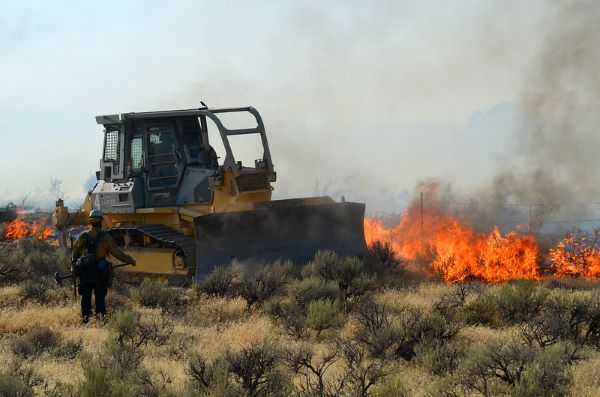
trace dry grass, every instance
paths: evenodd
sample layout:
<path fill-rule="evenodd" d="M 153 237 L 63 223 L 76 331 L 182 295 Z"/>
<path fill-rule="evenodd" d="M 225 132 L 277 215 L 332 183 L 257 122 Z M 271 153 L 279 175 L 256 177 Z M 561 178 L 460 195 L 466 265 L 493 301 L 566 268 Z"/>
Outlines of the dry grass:
<path fill-rule="evenodd" d="M 81 365 L 78 365 L 71 360 L 68 361 L 64 360 L 59 360 L 55 358 L 46 356 L 45 358 L 41 356 L 33 363 L 37 374 L 42 378 L 49 383 L 50 387 L 52 387 L 58 383 L 68 383 L 75 384 L 83 379 L 83 371 Z"/>
<path fill-rule="evenodd" d="M 187 380 L 187 361 L 191 353 L 196 352 L 210 362 L 227 351 L 235 351 L 263 341 L 292 350 L 308 344 L 320 356 L 332 349 L 326 340 L 315 339 L 314 335 L 307 340 L 297 340 L 287 335 L 278 324 L 259 308 L 249 309 L 242 298 L 212 298 L 204 297 L 190 299 L 189 306 L 178 315 L 168 315 L 173 321 L 173 332 L 167 345 L 149 344 L 143 348 L 145 354 L 142 364 L 155 382 L 168 382 L 167 390 L 174 394 L 182 390 Z M 11 338 L 36 325 L 45 325 L 58 334 L 62 340 L 81 341 L 83 353 L 97 355 L 109 335 L 109 328 L 102 322 L 96 320 L 83 327 L 79 321 L 79 304 L 73 301 L 50 306 L 41 304 L 14 305 L 19 301 L 18 286 L 8 286 L 0 289 L 0 336 L 0 366 L 5 368 L 16 359 L 10 348 Z M 443 294 L 449 292 L 453 286 L 436 284 L 424 285 L 399 290 L 387 289 L 374 294 L 375 299 L 394 311 L 405 309 L 418 309 L 430 314 L 433 303 Z M 76 384 L 84 379 L 80 359 L 66 359 L 44 353 L 30 360 L 38 376 L 45 380 L 47 389 L 58 383 Z M 571 365 L 572 379 L 571 396 L 600 396 L 600 353 L 588 349 L 585 359 Z M 422 368 L 403 361 L 397 361 L 394 376 L 403 386 L 409 396 L 427 396 L 436 377 Z M 507 338 L 517 330 L 513 327 L 494 329 L 484 326 L 464 326 L 458 336 L 465 344 L 477 345 L 496 338 Z M 138 316 L 148 319 L 166 316 L 160 309 L 145 308 L 131 302 L 126 303 Z M 349 320 L 336 334 L 347 338 L 357 331 L 356 324 Z M 343 364 L 340 360 L 332 367 L 326 379 L 332 380 L 343 372 Z M 574 291 L 572 299 L 593 296 L 593 291 Z M 43 394 L 42 388 L 38 387 L 38 393 Z"/>
<path fill-rule="evenodd" d="M 264 340 L 268 340 L 272 342 L 277 342 L 281 336 L 276 334 L 274 328 L 270 319 L 262 315 L 255 315 L 240 321 L 230 323 L 226 327 L 215 325 L 200 329 L 197 336 L 193 349 L 209 360 L 211 360 L 228 350 L 237 351 L 254 343 L 259 343 Z"/>
<path fill-rule="evenodd" d="M 591 397 L 600 396 L 600 352 L 591 352 L 587 360 L 581 362 L 573 366 L 572 370 L 573 376 L 572 396 Z"/>
<path fill-rule="evenodd" d="M 9 309 L 3 308 L 0 312 L 0 333 L 20 333 L 24 332 L 33 325 L 44 325 L 52 329 L 57 329 L 65 327 L 74 327 L 79 325 L 80 321 L 78 304 L 73 302 L 65 306 L 51 306 L 33 303 L 26 304 L 22 306 Z"/>
<path fill-rule="evenodd" d="M 246 301 L 239 297 L 232 298 L 228 297 L 210 297 L 204 296 L 192 304 L 187 313 L 188 321 L 193 324 L 207 326 L 218 325 L 224 323 L 242 320 L 249 315 Z"/>
<path fill-rule="evenodd" d="M 445 331 L 452 335 L 442 343 L 456 343 L 471 352 L 485 348 L 490 341 L 507 341 L 519 334 L 519 323 L 504 320 L 483 326 L 469 326 L 455 306 L 448 316 L 438 303 L 457 296 L 459 286 L 430 282 L 394 288 L 373 287 L 366 296 L 386 310 L 386 325 L 371 335 L 382 339 L 361 339 L 359 333 L 368 331 L 357 314 L 364 295 L 344 306 L 344 323 L 318 332 L 310 329 L 299 335 L 291 332 L 282 319 L 284 315 L 295 316 L 296 312 L 280 313 L 272 311 L 271 301 L 255 303 L 250 307 L 240 296 L 211 297 L 190 289 L 174 291 L 173 306 L 158 308 L 144 307 L 128 296 L 136 296 L 135 286 L 119 285 L 108 293 L 109 319 L 115 319 L 118 311 L 129 311 L 127 315 L 142 325 L 168 328 L 165 337 L 142 339 L 137 335 L 131 340 L 139 340 L 140 364 L 138 369 L 147 373 L 152 382 L 162 387 L 161 395 L 173 396 L 181 394 L 190 378 L 188 372 L 189 360 L 197 354 L 209 364 L 231 352 L 235 353 L 259 345 L 274 347 L 279 352 L 296 352 L 307 348 L 313 351 L 316 363 L 328 353 L 336 352 L 338 356 L 324 378 L 331 383 L 348 371 L 350 359 L 339 351 L 342 342 L 351 340 L 363 343 L 386 342 L 386 332 L 395 332 L 390 354 L 383 358 L 362 345 L 365 356 L 359 359 L 358 368 L 367 368 L 378 360 L 386 360 L 388 375 L 375 381 L 384 391 L 397 382 L 409 396 L 432 396 L 433 385 L 456 375 L 460 364 L 440 375 L 413 356 L 405 356 L 407 345 L 417 354 L 424 354 L 414 347 L 420 343 L 439 343 Z M 14 341 L 35 326 L 47 326 L 61 343 L 73 342 L 81 345 L 80 355 L 73 359 L 49 350 L 27 358 L 27 363 L 43 381 L 34 391 L 42 396 L 59 383 L 76 385 L 85 380 L 83 366 L 102 356 L 106 359 L 108 349 L 118 343 L 114 322 L 107 325 L 105 321 L 93 320 L 87 325 L 81 325 L 79 303 L 70 297 L 69 289 L 49 288 L 44 294 L 44 303 L 25 301 L 19 284 L 0 286 L 0 373 L 19 360 L 13 348 Z M 600 396 L 600 353 L 591 341 L 586 346 L 582 359 L 568 364 L 571 381 L 568 385 L 570 396 Z M 568 282 L 566 288 L 536 286 L 548 299 L 564 303 L 565 307 L 583 303 L 592 308 L 598 300 L 598 292 L 588 283 Z M 501 286 L 480 286 L 470 292 L 467 303 L 483 296 L 498 296 Z M 290 379 L 290 383 L 298 387 L 302 380 L 282 359 L 277 365 Z M 295 299 L 284 287 L 272 299 L 288 302 Z M 453 321 L 459 330 L 454 334 L 443 328 Z M 464 395 L 475 395 L 473 390 L 464 389 Z M 378 395 L 376 386 L 367 393 Z M 424 340 L 426 334 L 439 340 Z M 461 364 L 470 357 L 461 356 Z M 347 389 L 346 394 L 355 395 Z"/>
<path fill-rule="evenodd" d="M 9 285 L 11 286 L 0 287 L 0 308 L 15 306 L 18 306 L 22 300 L 20 294 L 20 287 L 17 285 Z"/>
<path fill-rule="evenodd" d="M 416 397 L 429 397 L 428 388 L 434 377 L 427 372 L 417 367 L 402 366 L 397 374 L 408 395 Z"/>
<path fill-rule="evenodd" d="M 420 310 L 424 312 L 431 312 L 433 306 L 443 294 L 452 290 L 453 286 L 444 284 L 434 283 L 429 284 L 425 283 L 414 287 L 402 289 L 386 289 L 376 294 L 374 298 L 377 302 L 386 306 L 391 310 L 397 312 L 404 310 Z"/>

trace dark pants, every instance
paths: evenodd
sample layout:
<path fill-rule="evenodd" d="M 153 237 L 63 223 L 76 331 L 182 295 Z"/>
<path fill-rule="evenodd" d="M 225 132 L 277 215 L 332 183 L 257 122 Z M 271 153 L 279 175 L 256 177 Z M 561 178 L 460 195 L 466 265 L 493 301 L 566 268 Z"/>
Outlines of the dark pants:
<path fill-rule="evenodd" d="M 106 308 L 105 299 L 108 289 L 108 284 L 106 280 L 99 280 L 95 283 L 85 282 L 80 282 L 79 287 L 79 292 L 81 296 L 81 308 L 82 318 L 84 322 L 87 322 L 91 314 L 91 304 L 92 291 L 94 292 L 95 302 L 95 313 L 105 315 L 106 313 Z"/>

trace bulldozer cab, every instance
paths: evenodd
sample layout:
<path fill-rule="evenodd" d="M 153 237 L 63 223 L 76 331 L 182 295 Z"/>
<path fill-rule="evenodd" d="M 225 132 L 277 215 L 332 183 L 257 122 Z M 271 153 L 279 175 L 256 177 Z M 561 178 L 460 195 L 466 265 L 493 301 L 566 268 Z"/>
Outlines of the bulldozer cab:
<path fill-rule="evenodd" d="M 135 209 L 192 204 L 212 204 L 215 189 L 222 187 L 225 181 L 224 175 L 228 171 L 234 175 L 233 186 L 227 187 L 233 195 L 248 192 L 271 190 L 271 183 L 276 179 L 263 123 L 259 113 L 252 107 L 241 108 L 211 109 L 207 108 L 139 113 L 123 113 L 114 115 L 96 116 L 96 122 L 105 126 L 104 148 L 99 171 L 97 175 L 99 182 L 92 195 L 94 206 L 107 213 L 131 212 Z M 262 156 L 251 164 L 243 164 L 235 158 L 230 142 L 230 137 L 238 135 L 249 135 L 256 134 L 262 146 Z M 256 122 L 254 126 L 232 129 L 226 128 L 221 119 L 221 114 L 240 113 L 250 114 Z M 209 125 L 221 141 L 225 156 L 221 164 L 213 147 L 209 141 Z"/>

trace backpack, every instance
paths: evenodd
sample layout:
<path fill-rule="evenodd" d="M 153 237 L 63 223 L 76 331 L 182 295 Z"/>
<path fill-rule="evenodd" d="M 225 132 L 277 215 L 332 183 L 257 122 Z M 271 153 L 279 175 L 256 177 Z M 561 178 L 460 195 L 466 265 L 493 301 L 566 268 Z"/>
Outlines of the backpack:
<path fill-rule="evenodd" d="M 83 238 L 85 245 L 85 250 L 83 255 L 77 259 L 75 267 L 75 274 L 80 278 L 80 282 L 95 283 L 98 281 L 98 259 L 96 253 L 96 249 L 99 242 L 104 236 L 104 232 L 100 231 L 95 238 L 91 238 L 86 231 L 80 236 Z"/>

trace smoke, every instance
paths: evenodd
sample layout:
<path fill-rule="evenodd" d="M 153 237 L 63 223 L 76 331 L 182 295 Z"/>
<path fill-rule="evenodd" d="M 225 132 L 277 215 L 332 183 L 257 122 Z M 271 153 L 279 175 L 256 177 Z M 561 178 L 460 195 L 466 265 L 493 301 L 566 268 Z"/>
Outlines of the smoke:
<path fill-rule="evenodd" d="M 40 44 L 64 51 L 66 57 L 78 52 L 81 63 L 69 63 L 71 69 L 64 69 L 64 58 L 45 58 L 39 80 L 27 78 L 27 86 L 42 87 L 51 97 L 24 90 L 17 79 L 10 103 L 32 104 L 14 100 L 16 94 L 58 107 L 83 109 L 86 117 L 70 128 L 63 119 L 54 119 L 53 124 L 75 131 L 94 129 L 91 114 L 193 107 L 203 100 L 211 107 L 255 105 L 265 121 L 278 178 L 274 195 L 278 198 L 325 194 L 368 203 L 367 212 L 403 210 L 410 198 L 408 191 L 416 181 L 431 177 L 449 181 L 456 192 L 454 200 L 469 204 L 472 197 L 478 203 L 554 203 L 594 200 L 598 193 L 595 175 L 598 163 L 594 150 L 599 138 L 594 135 L 599 83 L 593 69 L 598 62 L 598 11 L 592 1 L 560 2 L 549 0 L 486 2 L 431 2 L 380 1 L 293 2 L 275 7 L 271 3 L 239 2 L 220 9 L 176 7 L 169 12 L 154 6 L 154 17 L 98 31 L 64 32 L 65 37 L 82 37 L 75 43 L 56 35 Z M 499 103 L 518 103 L 521 125 L 514 137 L 511 131 L 486 131 L 490 124 L 478 125 L 484 133 L 474 137 L 464 126 L 477 109 L 493 108 Z M 130 50 L 128 65 L 117 65 L 110 57 L 100 61 L 89 52 L 108 51 L 101 46 L 115 38 Z M 496 210 L 487 208 L 480 216 L 482 224 L 517 216 L 520 223 L 529 219 L 519 208 Z M 105 88 L 124 75 L 125 88 L 118 97 Z M 66 197 L 81 197 L 80 185 L 65 180 Z M 81 156 L 98 158 L 99 142 L 87 145 Z M 72 159 L 54 173 L 66 176 L 81 159 Z M 38 65 L 26 57 L 15 63 L 4 74 L 9 76 L 22 65 Z M 66 71 L 61 80 L 43 78 L 48 71 Z M 534 207 L 533 219 L 550 214 L 548 207 Z M 498 173 L 493 160 L 506 152 L 502 167 Z M 167 31 L 147 30 L 159 23 L 172 25 Z M 105 21 L 88 15 L 83 20 L 106 26 Z M 510 136 L 517 150 L 499 145 Z M 91 79 L 73 79 L 88 69 Z M 84 80 L 93 84 L 83 91 L 79 84 Z M 37 166 L 22 172 L 39 174 Z M 166 56 L 173 61 L 156 61 L 157 56 Z M 44 187 L 39 193 L 52 202 Z M 1 37 L 14 39 L 12 32 Z M 67 21 L 82 21 L 71 16 Z"/>
<path fill-rule="evenodd" d="M 491 230 L 496 225 L 505 230 L 517 228 L 522 231 L 530 231 L 543 235 L 560 235 L 566 230 L 576 227 L 588 229 L 598 226 L 600 217 L 600 157 L 597 152 L 600 142 L 598 131 L 600 124 L 600 75 L 597 71 L 600 60 L 600 8 L 594 1 L 548 2 L 554 12 L 545 25 L 539 51 L 534 52 L 519 89 L 514 114 L 515 123 L 505 123 L 505 134 L 511 138 L 497 170 L 479 185 L 466 189 L 456 189 L 456 180 L 450 179 L 453 183 L 441 182 L 440 178 L 424 179 L 416 184 L 411 205 L 419 205 L 419 195 L 424 192 L 426 207 L 447 211 L 468 220 L 477 231 Z M 485 145 L 480 136 L 472 135 L 467 138 L 474 143 L 463 156 L 473 156 L 473 152 L 484 149 Z M 483 173 L 481 166 L 474 164 L 468 173 L 470 177 Z M 489 131 L 489 122 L 476 127 Z M 465 148 L 464 142 L 457 142 L 457 146 Z M 482 139 L 488 139 L 494 135 L 488 134 Z M 504 110 L 502 116 L 511 115 Z"/>
<path fill-rule="evenodd" d="M 454 146 L 458 137 L 464 133 L 464 123 L 475 110 L 508 101 L 514 102 L 522 74 L 541 44 L 541 35 L 548 18 L 547 2 L 539 0 L 526 4 L 516 1 L 491 4 L 448 4 L 437 2 L 315 2 L 291 3 L 277 10 L 278 20 L 269 24 L 270 34 L 263 36 L 260 51 L 239 61 L 237 53 L 219 61 L 219 70 L 200 75 L 179 91 L 163 96 L 157 107 L 188 107 L 202 99 L 211 107 L 253 104 L 259 109 L 265 122 L 278 177 L 274 195 L 279 198 L 305 196 L 316 190 L 330 194 L 338 201 L 343 194 L 348 200 L 368 202 L 367 212 L 402 210 L 408 202 L 407 190 L 418 180 L 432 176 L 452 181 L 456 185 L 470 184 L 469 188 L 485 178 L 472 174 L 485 173 L 488 181 L 493 173 L 493 156 L 488 155 L 476 170 L 468 169 L 465 159 L 478 153 Z M 249 10 L 242 4 L 242 12 L 248 12 L 250 20 L 262 10 Z M 329 181 L 336 184 L 324 190 Z"/>
<path fill-rule="evenodd" d="M 600 63 L 600 8 L 596 2 L 584 0 L 558 3 L 558 10 L 546 33 L 542 50 L 536 57 L 520 94 L 521 125 L 515 138 L 517 146 L 516 153 L 509 166 L 496 175 L 491 186 L 479 193 L 480 201 L 500 203 L 533 203 L 532 216 L 538 227 L 550 231 L 573 226 L 578 223 L 547 223 L 551 219 L 583 220 L 587 218 L 598 219 L 598 203 L 600 195 L 600 157 L 597 152 L 600 142 L 598 131 L 600 124 L 600 75 L 597 68 Z M 492 218 L 507 217 L 506 213 L 499 215 L 497 209 Z M 513 217 L 518 209 L 512 209 Z M 523 221 L 528 216 L 520 216 Z"/>
<path fill-rule="evenodd" d="M 600 107 L 600 75 L 597 68 L 600 63 L 600 8 L 596 2 L 586 0 L 572 3 L 562 7 L 561 11 L 552 25 L 555 29 L 548 34 L 545 45 L 532 74 L 530 84 L 526 85 L 521 94 L 521 104 L 527 117 L 522 133 L 522 152 L 526 157 L 529 168 L 521 181 L 530 187 L 520 186 L 517 193 L 530 200 L 559 202 L 596 199 L 600 190 L 598 172 L 600 164 L 600 157 L 596 151 L 600 142 L 598 131 L 600 119 L 598 111 Z"/>

